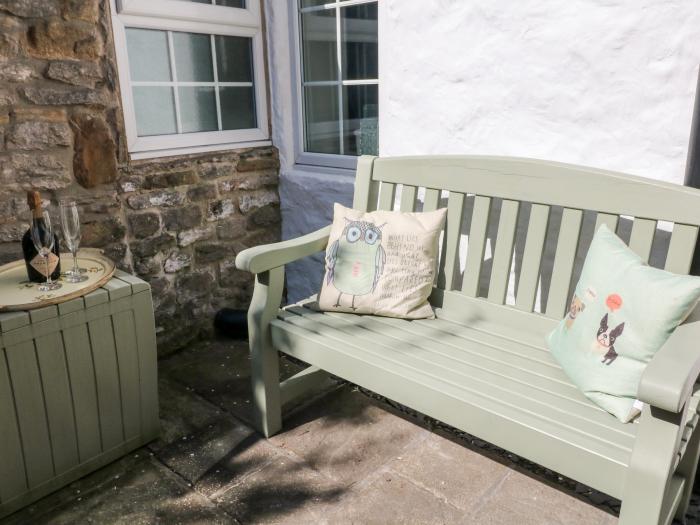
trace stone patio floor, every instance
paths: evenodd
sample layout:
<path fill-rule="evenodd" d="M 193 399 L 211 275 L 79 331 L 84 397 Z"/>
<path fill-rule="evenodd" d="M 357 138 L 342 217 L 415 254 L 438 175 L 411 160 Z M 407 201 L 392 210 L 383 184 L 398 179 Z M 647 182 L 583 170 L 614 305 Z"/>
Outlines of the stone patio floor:
<path fill-rule="evenodd" d="M 222 339 L 197 344 L 159 362 L 162 437 L 153 443 L 47 497 L 4 520 L 2 524 L 195 524 L 276 523 L 305 524 L 377 523 L 496 524 L 614 524 L 620 503 L 474 438 L 449 429 L 349 385 L 330 385 L 326 392 L 294 408 L 286 417 L 284 431 L 266 442 L 250 426 L 249 364 L 246 343 Z M 300 369 L 297 364 L 283 359 L 283 376 L 290 376 Z M 698 523 L 698 501 L 694 499 L 688 523 Z"/>

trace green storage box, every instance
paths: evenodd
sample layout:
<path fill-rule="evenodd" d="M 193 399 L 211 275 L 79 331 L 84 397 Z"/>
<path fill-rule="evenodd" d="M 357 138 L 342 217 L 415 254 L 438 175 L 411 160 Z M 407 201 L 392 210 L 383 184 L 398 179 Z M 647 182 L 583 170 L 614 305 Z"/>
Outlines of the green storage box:
<path fill-rule="evenodd" d="M 157 386 L 157 359 L 153 309 L 149 284 L 118 270 L 114 277 L 102 287 L 84 296 L 57 305 L 29 311 L 0 314 L 0 518 L 60 488 L 156 438 L 159 432 Z"/>

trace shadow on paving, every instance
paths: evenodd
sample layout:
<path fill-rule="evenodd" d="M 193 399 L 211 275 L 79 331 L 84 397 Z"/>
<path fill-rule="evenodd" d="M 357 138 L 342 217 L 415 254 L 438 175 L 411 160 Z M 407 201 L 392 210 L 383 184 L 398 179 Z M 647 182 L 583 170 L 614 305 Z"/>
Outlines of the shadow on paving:
<path fill-rule="evenodd" d="M 344 383 L 285 414 L 284 431 L 267 441 L 251 429 L 249 358 L 246 343 L 223 341 L 200 342 L 158 363 L 162 433 L 158 440 L 46 497 L 3 521 L 1 525 L 94 523 L 98 524 L 203 523 L 368 523 L 509 523 L 517 514 L 519 523 L 613 523 L 619 502 L 496 447 L 365 390 Z M 280 376 L 288 378 L 303 367 L 283 358 Z M 696 525 L 700 501 L 694 497 L 687 523 Z"/>

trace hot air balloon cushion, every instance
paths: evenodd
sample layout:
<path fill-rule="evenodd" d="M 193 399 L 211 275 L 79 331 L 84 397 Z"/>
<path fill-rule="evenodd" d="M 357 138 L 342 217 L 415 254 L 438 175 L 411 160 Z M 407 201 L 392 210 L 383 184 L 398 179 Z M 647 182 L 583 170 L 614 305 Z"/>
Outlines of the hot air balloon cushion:
<path fill-rule="evenodd" d="M 439 247 L 439 238 L 445 222 L 446 209 L 422 213 L 406 213 L 394 211 L 361 212 L 335 203 L 334 208 L 334 218 L 325 257 L 326 270 L 317 304 L 321 310 L 362 314 L 369 314 L 410 319 L 434 318 L 434 313 L 428 301 L 434 283 Z"/>
<path fill-rule="evenodd" d="M 679 324 L 688 316 L 700 298 L 700 278 L 675 274 L 648 266 L 618 237 L 603 224 L 593 237 L 569 310 L 557 327 L 548 337 L 548 345 L 554 357 L 575 385 L 592 401 L 624 422 L 629 422 L 640 412 L 642 405 L 636 398 L 638 385 L 645 367 Z"/>

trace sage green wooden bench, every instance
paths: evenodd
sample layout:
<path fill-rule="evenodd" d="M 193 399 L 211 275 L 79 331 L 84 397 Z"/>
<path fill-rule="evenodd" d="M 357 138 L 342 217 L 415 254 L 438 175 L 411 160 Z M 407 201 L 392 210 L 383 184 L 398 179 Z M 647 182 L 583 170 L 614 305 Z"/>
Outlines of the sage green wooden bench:
<path fill-rule="evenodd" d="M 448 214 L 438 278 L 430 299 L 438 319 L 413 321 L 315 311 L 307 301 L 281 309 L 285 264 L 326 249 L 329 227 L 293 240 L 248 249 L 238 254 L 236 265 L 257 275 L 249 316 L 255 411 L 259 430 L 267 437 L 281 430 L 283 404 L 330 374 L 334 374 L 622 500 L 620 522 L 626 525 L 667 523 L 687 510 L 699 452 L 697 379 L 700 369 L 700 319 L 696 312 L 672 336 L 648 366 L 639 385 L 638 398 L 647 404 L 637 422 L 625 425 L 590 402 L 571 383 L 545 348 L 544 337 L 564 315 L 574 284 L 572 274 L 580 241 L 584 210 L 594 211 L 596 226 L 605 223 L 614 231 L 621 215 L 634 217 L 629 244 L 640 256 L 648 260 L 658 220 L 673 222 L 664 268 L 677 273 L 688 273 L 700 223 L 700 192 L 688 188 L 591 168 L 526 159 L 464 156 L 379 158 L 364 156 L 358 162 L 353 207 L 360 210 L 393 209 L 397 189 L 401 188 L 400 209 L 413 212 L 419 188 L 424 188 L 423 211 L 437 209 L 442 191 L 448 191 Z M 515 301 L 511 306 L 506 301 L 520 207 L 530 206 Z M 479 296 L 491 206 L 502 199 L 486 297 Z M 543 246 L 554 206 L 563 208 L 552 265 L 543 264 Z M 280 385 L 277 349 L 312 365 Z M 460 274 L 459 249 L 465 200 L 473 201 L 465 270 Z M 544 313 L 534 312 L 540 276 L 545 270 L 550 283 Z"/>

